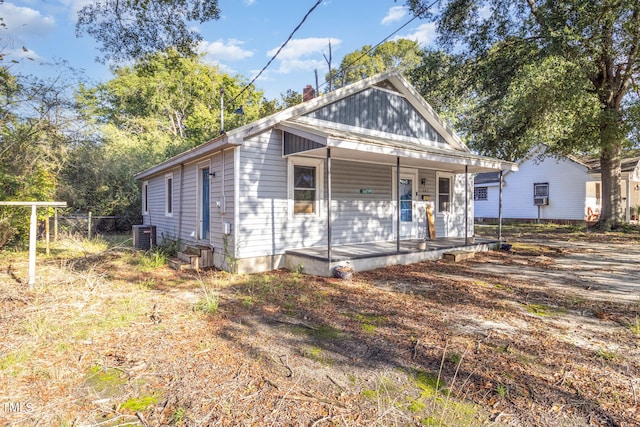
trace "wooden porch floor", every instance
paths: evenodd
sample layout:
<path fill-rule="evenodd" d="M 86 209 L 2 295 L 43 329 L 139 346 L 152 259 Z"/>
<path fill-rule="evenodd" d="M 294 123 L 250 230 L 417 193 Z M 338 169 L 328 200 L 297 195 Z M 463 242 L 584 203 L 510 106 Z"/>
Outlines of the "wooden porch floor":
<path fill-rule="evenodd" d="M 289 250 L 286 254 L 288 268 L 294 268 L 298 265 L 303 265 L 307 273 L 326 276 L 331 274 L 332 268 L 341 263 L 349 261 L 356 271 L 365 271 L 386 265 L 401 264 L 408 264 L 428 260 L 433 260 L 441 258 L 445 252 L 457 250 L 474 252 L 485 251 L 499 243 L 498 239 L 476 238 L 470 238 L 467 244 L 463 238 L 440 238 L 426 241 L 426 250 L 418 249 L 418 243 L 424 240 L 416 239 L 401 240 L 399 253 L 397 249 L 397 241 L 374 242 L 359 244 L 342 245 L 332 247 L 331 261 L 329 261 L 326 246 L 322 246 Z"/>

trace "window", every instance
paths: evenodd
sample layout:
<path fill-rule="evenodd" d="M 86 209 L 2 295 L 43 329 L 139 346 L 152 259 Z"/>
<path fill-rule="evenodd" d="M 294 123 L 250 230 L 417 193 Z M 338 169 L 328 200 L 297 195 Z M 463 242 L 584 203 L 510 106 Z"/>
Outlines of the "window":
<path fill-rule="evenodd" d="M 534 198 L 543 197 L 548 197 L 549 195 L 549 184 L 547 183 L 535 183 L 534 186 Z"/>
<path fill-rule="evenodd" d="M 143 215 L 149 214 L 148 213 L 148 181 L 144 181 L 142 187 L 142 211 Z"/>
<path fill-rule="evenodd" d="M 316 167 L 312 166 L 302 166 L 294 165 L 294 214 L 307 214 L 316 213 Z"/>
<path fill-rule="evenodd" d="M 172 216 L 173 210 L 173 174 L 166 174 L 165 177 L 165 186 L 166 190 L 165 197 L 166 195 L 165 204 L 165 216 Z"/>
<path fill-rule="evenodd" d="M 488 188 L 486 187 L 475 187 L 474 190 L 474 200 L 488 200 Z"/>
<path fill-rule="evenodd" d="M 322 160 L 295 158 L 297 159 L 290 159 L 289 174 L 289 187 L 290 213 L 293 215 L 319 215 L 319 202 L 322 196 Z"/>
<path fill-rule="evenodd" d="M 596 204 L 597 206 L 601 206 L 601 184 L 600 182 L 596 182 L 595 185 L 595 190 Z"/>
<path fill-rule="evenodd" d="M 451 176 L 445 176 L 439 175 L 438 178 L 438 190 L 437 188 L 438 196 L 437 201 L 438 205 L 437 210 L 439 212 L 449 212 L 451 208 L 451 183 L 452 179 Z"/>

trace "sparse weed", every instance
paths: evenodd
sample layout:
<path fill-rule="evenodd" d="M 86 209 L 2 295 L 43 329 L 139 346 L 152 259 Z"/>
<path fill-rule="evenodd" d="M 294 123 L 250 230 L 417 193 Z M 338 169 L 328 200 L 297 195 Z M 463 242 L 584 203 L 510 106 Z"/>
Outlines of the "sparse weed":
<path fill-rule="evenodd" d="M 607 349 L 600 349 L 596 351 L 596 356 L 606 361 L 612 361 L 617 360 L 618 356 L 615 351 L 614 351 Z"/>
<path fill-rule="evenodd" d="M 640 315 L 636 315 L 635 319 L 629 323 L 628 327 L 631 332 L 636 335 L 640 335 Z"/>
<path fill-rule="evenodd" d="M 508 397 L 509 393 L 509 389 L 507 385 L 501 383 L 496 386 L 496 390 L 497 394 L 503 398 L 504 398 Z"/>

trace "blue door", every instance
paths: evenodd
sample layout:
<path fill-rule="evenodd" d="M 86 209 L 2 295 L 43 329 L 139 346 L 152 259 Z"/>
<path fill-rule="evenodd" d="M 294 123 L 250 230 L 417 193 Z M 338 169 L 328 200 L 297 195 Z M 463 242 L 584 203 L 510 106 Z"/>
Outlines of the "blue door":
<path fill-rule="evenodd" d="M 200 190 L 201 188 L 200 201 L 200 238 L 208 240 L 210 232 L 210 184 L 209 167 L 201 169 L 201 181 Z"/>

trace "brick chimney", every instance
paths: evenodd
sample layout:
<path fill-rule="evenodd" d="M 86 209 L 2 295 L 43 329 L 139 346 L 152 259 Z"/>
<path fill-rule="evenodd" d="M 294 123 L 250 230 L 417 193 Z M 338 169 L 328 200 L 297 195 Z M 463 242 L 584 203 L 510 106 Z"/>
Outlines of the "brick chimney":
<path fill-rule="evenodd" d="M 302 98 L 303 102 L 309 101 L 310 100 L 316 97 L 316 92 L 314 88 L 310 85 L 306 85 L 306 86 L 303 90 L 303 94 Z"/>

